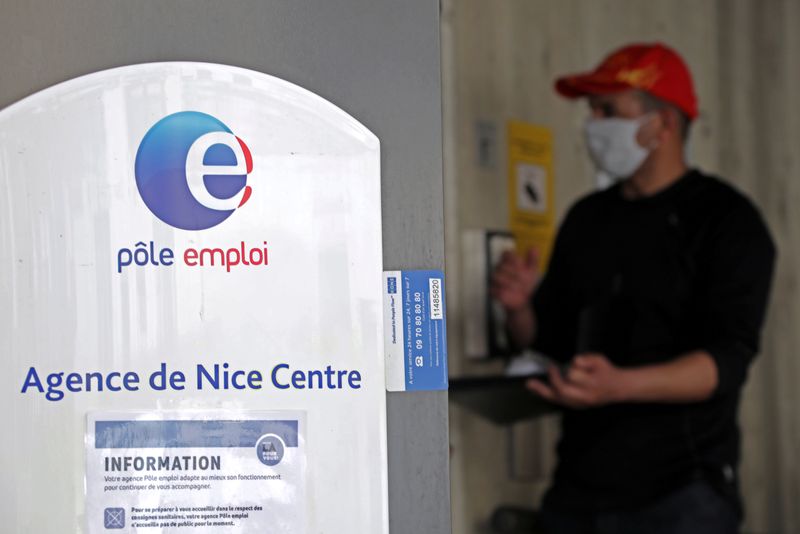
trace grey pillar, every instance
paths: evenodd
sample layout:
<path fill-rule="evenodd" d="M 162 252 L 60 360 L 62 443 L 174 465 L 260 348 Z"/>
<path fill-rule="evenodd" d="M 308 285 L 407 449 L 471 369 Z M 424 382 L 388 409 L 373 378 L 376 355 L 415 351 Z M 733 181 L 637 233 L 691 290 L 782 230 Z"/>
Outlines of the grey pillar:
<path fill-rule="evenodd" d="M 305 87 L 340 106 L 377 134 L 382 144 L 384 259 L 387 269 L 443 268 L 442 170 L 438 0 L 0 0 L 0 108 L 43 88 L 86 73 L 127 64 L 175 60 L 205 61 L 239 66 L 271 74 Z M 447 399 L 445 393 L 390 394 L 388 401 L 390 522 L 392 534 L 437 534 L 450 532 Z"/>

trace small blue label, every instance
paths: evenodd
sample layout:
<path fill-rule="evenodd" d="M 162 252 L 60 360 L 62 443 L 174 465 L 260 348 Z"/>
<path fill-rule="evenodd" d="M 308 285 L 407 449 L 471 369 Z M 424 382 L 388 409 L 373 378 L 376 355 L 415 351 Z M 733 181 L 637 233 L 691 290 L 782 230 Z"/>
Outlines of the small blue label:
<path fill-rule="evenodd" d="M 257 456 L 262 463 L 271 467 L 279 464 L 283 457 L 285 449 L 283 441 L 277 435 L 266 435 L 260 439 L 256 445 Z"/>
<path fill-rule="evenodd" d="M 395 277 L 389 277 L 387 280 L 387 289 L 389 294 L 396 294 L 397 290 L 397 281 Z"/>
<path fill-rule="evenodd" d="M 106 508 L 104 511 L 104 525 L 105 529 L 125 529 L 125 508 Z"/>
<path fill-rule="evenodd" d="M 444 390 L 448 388 L 447 356 L 444 287 L 444 277 L 442 272 L 437 270 L 422 270 L 418 271 L 402 271 L 403 317 L 405 352 L 406 390 Z"/>

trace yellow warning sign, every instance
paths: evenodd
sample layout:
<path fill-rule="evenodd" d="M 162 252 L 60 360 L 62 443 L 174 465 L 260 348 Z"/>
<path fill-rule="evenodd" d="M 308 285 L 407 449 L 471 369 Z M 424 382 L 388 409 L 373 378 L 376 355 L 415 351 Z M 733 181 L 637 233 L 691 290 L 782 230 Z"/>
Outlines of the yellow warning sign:
<path fill-rule="evenodd" d="M 519 252 L 523 253 L 532 247 L 538 251 L 542 268 L 547 265 L 554 236 L 554 210 L 553 145 L 552 133 L 549 128 L 516 121 L 509 121 L 507 131 L 508 153 L 508 188 L 510 227 L 515 237 Z"/>
<path fill-rule="evenodd" d="M 508 123 L 508 159 L 510 212 L 512 228 L 518 222 L 552 225 L 554 212 L 552 159 L 552 134 L 549 128 L 515 121 Z"/>

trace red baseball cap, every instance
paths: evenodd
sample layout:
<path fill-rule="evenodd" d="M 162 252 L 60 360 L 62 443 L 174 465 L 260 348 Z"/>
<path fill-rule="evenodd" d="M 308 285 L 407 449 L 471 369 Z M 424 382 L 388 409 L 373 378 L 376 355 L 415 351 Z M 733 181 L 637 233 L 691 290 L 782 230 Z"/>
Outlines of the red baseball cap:
<path fill-rule="evenodd" d="M 558 78 L 555 83 L 555 88 L 558 93 L 568 98 L 576 98 L 591 95 L 606 94 L 629 89 L 639 89 L 674 105 L 685 113 L 691 120 L 698 116 L 697 100 L 694 90 L 691 75 L 683 59 L 672 49 L 660 43 L 628 45 L 613 52 L 594 70 L 590 72 L 570 75 Z"/>

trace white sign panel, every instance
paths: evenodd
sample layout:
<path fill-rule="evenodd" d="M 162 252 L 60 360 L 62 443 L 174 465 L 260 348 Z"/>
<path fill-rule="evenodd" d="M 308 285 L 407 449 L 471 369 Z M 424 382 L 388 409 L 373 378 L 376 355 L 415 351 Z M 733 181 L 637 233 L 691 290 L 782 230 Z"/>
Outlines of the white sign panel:
<path fill-rule="evenodd" d="M 346 113 L 314 94 L 274 77 L 238 68 L 200 63 L 164 63 L 125 67 L 88 75 L 42 91 L 0 112 L 0 303 L 1 400 L 8 418 L 4 428 L 12 438 L 0 442 L 2 531 L 44 534 L 126 532 L 388 533 L 385 393 L 381 307 L 382 294 L 379 143 L 376 137 Z M 273 458 L 283 449 L 281 463 L 268 466 L 257 455 Z M 282 479 L 236 479 L 272 474 Z"/>

